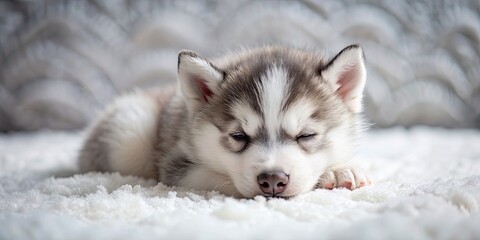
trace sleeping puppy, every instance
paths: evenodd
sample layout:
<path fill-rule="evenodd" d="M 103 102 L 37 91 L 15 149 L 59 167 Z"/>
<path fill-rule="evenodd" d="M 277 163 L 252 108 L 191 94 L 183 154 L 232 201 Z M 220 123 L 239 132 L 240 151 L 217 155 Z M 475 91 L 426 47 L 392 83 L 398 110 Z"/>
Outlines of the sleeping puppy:
<path fill-rule="evenodd" d="M 330 189 L 340 187 L 355 189 L 371 183 L 362 169 L 347 164 L 356 146 L 356 140 L 361 131 L 362 93 L 367 79 L 362 48 L 357 45 L 350 45 L 329 60 L 318 54 L 290 48 L 274 46 L 248 50 L 210 61 L 191 51 L 180 51 L 178 58 L 178 84 L 176 88 L 131 93 L 116 100 L 93 126 L 80 154 L 79 164 L 82 171 L 106 171 L 157 179 L 165 184 L 200 190 L 215 190 L 230 196 L 250 198 L 259 195 L 274 197 L 291 197 L 319 187 Z"/>

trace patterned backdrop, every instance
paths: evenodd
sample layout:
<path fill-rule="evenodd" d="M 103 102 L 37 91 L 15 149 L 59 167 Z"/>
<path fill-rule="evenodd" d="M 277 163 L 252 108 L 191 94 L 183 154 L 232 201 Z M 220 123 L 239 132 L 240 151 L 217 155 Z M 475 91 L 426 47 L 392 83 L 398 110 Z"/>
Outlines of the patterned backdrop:
<path fill-rule="evenodd" d="M 172 83 L 176 78 L 176 60 L 179 49 L 190 49 L 208 57 L 217 56 L 230 49 L 273 43 L 282 43 L 303 47 L 316 47 L 331 56 L 349 43 L 361 43 L 366 53 L 369 74 L 366 92 L 366 116 L 378 127 L 424 124 L 451 127 L 480 127 L 480 1 L 402 1 L 348 0 L 316 1 L 312 0 L 290 1 L 221 0 L 193 1 L 104 0 L 74 1 L 41 0 L 31 1 L 0 1 L 0 131 L 13 130 L 34 130 L 43 128 L 64 129 L 80 129 L 90 122 L 102 107 L 116 96 L 137 87 L 144 88 Z"/>

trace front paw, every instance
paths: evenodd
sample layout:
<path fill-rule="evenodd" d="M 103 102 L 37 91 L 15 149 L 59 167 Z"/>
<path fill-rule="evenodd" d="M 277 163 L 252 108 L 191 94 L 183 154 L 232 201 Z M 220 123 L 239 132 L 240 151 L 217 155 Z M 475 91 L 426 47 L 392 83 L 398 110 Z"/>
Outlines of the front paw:
<path fill-rule="evenodd" d="M 327 189 L 340 188 L 346 188 L 352 190 L 372 184 L 370 180 L 363 169 L 353 166 L 338 166 L 340 167 L 335 167 L 328 169 L 321 175 L 319 180 L 318 187 Z"/>

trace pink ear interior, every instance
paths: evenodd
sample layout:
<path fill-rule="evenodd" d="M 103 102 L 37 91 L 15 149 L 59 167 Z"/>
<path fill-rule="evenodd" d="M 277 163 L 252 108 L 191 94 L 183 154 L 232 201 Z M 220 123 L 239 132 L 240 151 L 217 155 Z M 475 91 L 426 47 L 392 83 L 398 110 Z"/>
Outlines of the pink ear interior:
<path fill-rule="evenodd" d="M 357 66 L 352 66 L 352 67 L 341 73 L 341 74 L 338 79 L 337 83 L 340 87 L 337 89 L 337 93 L 343 98 L 341 99 L 345 99 L 348 94 L 356 87 L 357 81 Z"/>
<path fill-rule="evenodd" d="M 199 76 L 194 76 L 193 79 L 197 85 L 200 92 L 203 98 L 204 102 L 208 102 L 208 100 L 213 94 L 213 93 L 210 89 L 205 82 L 205 80 Z"/>

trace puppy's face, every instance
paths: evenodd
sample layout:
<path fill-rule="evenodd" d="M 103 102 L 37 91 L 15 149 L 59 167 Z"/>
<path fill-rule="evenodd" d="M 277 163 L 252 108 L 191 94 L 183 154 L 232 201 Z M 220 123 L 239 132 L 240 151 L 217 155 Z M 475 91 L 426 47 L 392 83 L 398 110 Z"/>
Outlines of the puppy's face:
<path fill-rule="evenodd" d="M 325 63 L 322 58 L 309 53 L 283 48 L 270 48 L 255 50 L 215 65 L 191 53 L 180 57 L 179 74 L 193 85 L 181 84 L 184 95 L 187 99 L 192 123 L 191 129 L 195 154 L 202 164 L 217 172 L 226 175 L 232 184 L 225 183 L 245 197 L 253 197 L 257 195 L 289 197 L 312 190 L 317 183 L 326 166 L 349 157 L 354 146 L 357 125 L 358 101 L 362 98 L 358 90 L 358 83 L 363 90 L 364 79 L 363 56 L 359 47 L 354 46 L 343 51 L 329 63 Z M 194 63 L 204 64 L 195 70 Z M 188 67 L 191 72 L 182 71 L 182 67 Z M 352 91 L 358 91 L 360 95 L 351 95 Z M 346 60 L 341 55 L 348 53 Z M 232 188 L 223 191 L 232 192 Z"/>

